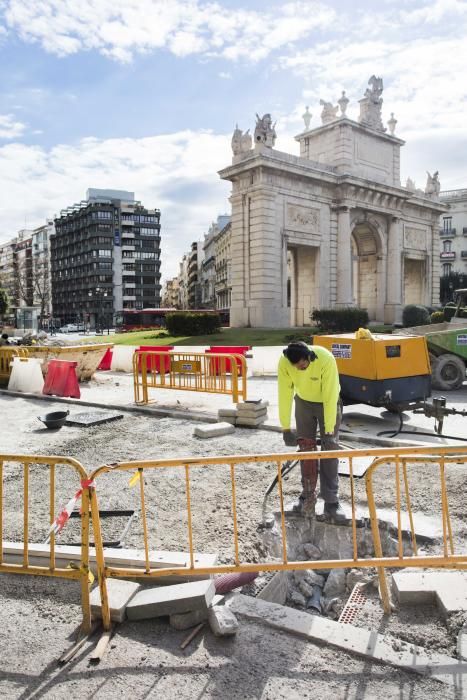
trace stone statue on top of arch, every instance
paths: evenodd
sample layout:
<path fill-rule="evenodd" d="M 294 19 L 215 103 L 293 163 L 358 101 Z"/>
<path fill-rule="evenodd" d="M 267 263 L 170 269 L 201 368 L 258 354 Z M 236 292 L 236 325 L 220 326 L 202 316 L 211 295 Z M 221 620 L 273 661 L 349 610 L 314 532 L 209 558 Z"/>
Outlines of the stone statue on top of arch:
<path fill-rule="evenodd" d="M 433 177 L 427 170 L 427 181 L 425 189 L 425 194 L 430 197 L 434 199 L 439 199 L 440 189 L 439 173 L 436 170 L 433 174 Z"/>
<path fill-rule="evenodd" d="M 372 75 L 368 82 L 370 88 L 367 88 L 363 98 L 359 100 L 360 108 L 359 122 L 376 130 L 385 132 L 386 130 L 383 125 L 382 120 L 382 108 L 383 100 L 381 96 L 383 91 L 383 79 Z"/>
<path fill-rule="evenodd" d="M 270 148 L 273 148 L 277 137 L 275 129 L 276 123 L 272 124 L 272 119 L 270 114 L 266 112 L 261 119 L 257 113 L 256 116 L 257 120 L 254 133 L 254 140 L 255 144 L 262 144 Z"/>

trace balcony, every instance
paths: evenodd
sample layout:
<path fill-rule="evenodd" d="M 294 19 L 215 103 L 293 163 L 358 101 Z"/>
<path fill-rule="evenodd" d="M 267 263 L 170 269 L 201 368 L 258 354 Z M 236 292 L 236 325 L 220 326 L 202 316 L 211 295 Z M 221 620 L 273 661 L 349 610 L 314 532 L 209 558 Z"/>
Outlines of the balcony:
<path fill-rule="evenodd" d="M 456 228 L 453 228 L 448 230 L 440 229 L 439 234 L 441 238 L 447 238 L 456 236 Z M 467 228 L 463 230 L 467 232 Z"/>
<path fill-rule="evenodd" d="M 441 252 L 440 255 L 440 259 L 444 261 L 449 260 L 455 260 L 456 256 L 456 252 L 452 252 Z"/>

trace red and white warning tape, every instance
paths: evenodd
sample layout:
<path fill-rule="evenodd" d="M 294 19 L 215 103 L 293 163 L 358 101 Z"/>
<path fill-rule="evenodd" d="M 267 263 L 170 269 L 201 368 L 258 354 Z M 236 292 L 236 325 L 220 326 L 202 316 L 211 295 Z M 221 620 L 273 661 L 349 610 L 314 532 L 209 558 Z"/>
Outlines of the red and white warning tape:
<path fill-rule="evenodd" d="M 69 519 L 74 509 L 77 502 L 80 498 L 84 489 L 95 486 L 93 480 L 81 480 L 81 487 L 67 503 L 63 509 L 59 513 L 52 524 L 48 533 L 49 538 L 51 534 L 57 535 L 63 528 L 66 523 Z"/>

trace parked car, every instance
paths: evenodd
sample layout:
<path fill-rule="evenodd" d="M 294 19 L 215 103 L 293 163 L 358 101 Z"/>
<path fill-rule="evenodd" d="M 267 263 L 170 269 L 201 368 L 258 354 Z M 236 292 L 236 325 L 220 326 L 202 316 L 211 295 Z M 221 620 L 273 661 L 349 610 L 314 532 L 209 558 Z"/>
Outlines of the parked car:
<path fill-rule="evenodd" d="M 63 333 L 78 332 L 79 328 L 77 324 L 67 324 L 58 329 L 60 331 L 59 332 Z"/>

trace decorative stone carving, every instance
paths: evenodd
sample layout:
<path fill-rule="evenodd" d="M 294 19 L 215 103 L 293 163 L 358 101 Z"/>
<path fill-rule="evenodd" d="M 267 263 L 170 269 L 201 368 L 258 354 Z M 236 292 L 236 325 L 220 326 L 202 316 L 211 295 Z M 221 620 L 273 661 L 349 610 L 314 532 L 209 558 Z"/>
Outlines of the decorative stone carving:
<path fill-rule="evenodd" d="M 427 236 L 425 230 L 419 229 L 413 227 L 405 226 L 404 229 L 404 247 L 417 250 L 421 250 L 425 251 L 427 246 Z"/>
<path fill-rule="evenodd" d="M 231 144 L 233 155 L 236 156 L 244 153 L 252 149 L 252 138 L 249 133 L 249 129 L 244 133 L 238 128 L 237 124 L 232 136 Z"/>
<path fill-rule="evenodd" d="M 332 103 L 324 101 L 321 98 L 320 103 L 323 107 L 321 114 L 322 125 L 327 124 L 337 119 L 338 106 L 333 106 Z"/>
<path fill-rule="evenodd" d="M 271 114 L 265 113 L 261 119 L 258 114 L 256 114 L 257 120 L 255 128 L 254 137 L 255 144 L 262 144 L 270 148 L 274 146 L 277 135 L 276 136 L 275 126 L 276 122 L 272 124 Z"/>
<path fill-rule="evenodd" d="M 342 94 L 339 100 L 338 99 L 338 104 L 340 108 L 341 112 L 341 117 L 345 117 L 346 112 L 349 101 L 349 100 L 346 96 L 346 95 L 345 91 L 342 91 Z"/>
<path fill-rule="evenodd" d="M 427 181 L 425 189 L 425 195 L 426 195 L 434 199 L 439 199 L 440 188 L 439 175 L 438 171 L 433 172 L 433 177 L 427 170 Z"/>
<path fill-rule="evenodd" d="M 320 211 L 321 210 L 288 203 L 287 207 L 286 218 L 286 228 L 294 230 L 305 230 L 308 232 L 315 232 L 319 231 L 319 223 Z"/>
<path fill-rule="evenodd" d="M 397 126 L 397 119 L 394 118 L 394 113 L 391 113 L 391 117 L 388 121 L 387 123 L 389 128 L 390 135 L 394 135 L 396 124 Z"/>
<path fill-rule="evenodd" d="M 302 117 L 304 121 L 305 125 L 305 130 L 309 130 L 312 115 L 309 111 L 309 106 L 306 106 L 306 110 Z"/>
<path fill-rule="evenodd" d="M 412 192 L 415 192 L 416 188 L 416 185 L 414 181 L 409 177 L 408 176 L 406 183 L 406 189 Z"/>
<path fill-rule="evenodd" d="M 383 80 L 373 75 L 367 83 L 372 87 L 366 89 L 364 97 L 359 101 L 360 105 L 360 111 L 359 122 L 372 128 L 379 131 L 387 131 L 383 126 L 381 115 L 383 100 L 381 96 L 383 91 Z"/>

